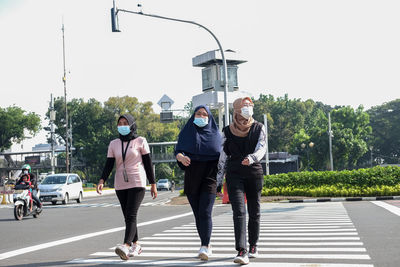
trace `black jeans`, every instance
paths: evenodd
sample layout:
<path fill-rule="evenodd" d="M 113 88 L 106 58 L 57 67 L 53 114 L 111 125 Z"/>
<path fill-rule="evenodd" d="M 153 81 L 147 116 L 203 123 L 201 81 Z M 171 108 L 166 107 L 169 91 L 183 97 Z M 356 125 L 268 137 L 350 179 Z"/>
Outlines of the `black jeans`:
<path fill-rule="evenodd" d="M 124 243 L 129 244 L 138 240 L 137 225 L 137 216 L 138 210 L 140 205 L 143 200 L 145 193 L 145 188 L 140 187 L 131 188 L 122 190 L 116 190 L 116 194 L 119 200 L 124 217 L 126 226 L 125 231 Z"/>
<path fill-rule="evenodd" d="M 235 238 L 235 247 L 238 252 L 241 249 L 246 249 L 246 217 L 245 194 L 247 199 L 247 208 L 249 216 L 248 225 L 249 246 L 256 246 L 258 242 L 260 229 L 260 200 L 263 183 L 263 177 L 259 175 L 249 175 L 242 171 L 240 176 L 238 173 L 228 175 L 228 173 L 226 178 L 230 203 L 231 203 L 233 215 Z"/>
<path fill-rule="evenodd" d="M 216 194 L 211 193 L 203 191 L 198 192 L 200 193 L 194 194 L 187 194 L 187 196 L 195 217 L 196 226 L 199 236 L 201 240 L 201 246 L 209 246 L 212 229 L 212 211 L 215 200 Z"/>

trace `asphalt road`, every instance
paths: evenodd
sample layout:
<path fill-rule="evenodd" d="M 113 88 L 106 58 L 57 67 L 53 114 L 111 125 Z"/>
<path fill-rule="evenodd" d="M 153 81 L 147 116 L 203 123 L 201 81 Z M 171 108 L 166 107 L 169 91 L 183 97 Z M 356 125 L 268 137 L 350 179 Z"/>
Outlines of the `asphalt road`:
<path fill-rule="evenodd" d="M 204 264 L 195 257 L 200 244 L 193 224 L 194 220 L 189 205 L 172 206 L 165 202 L 179 193 L 159 192 L 158 200 L 152 200 L 148 191 L 139 212 L 139 237 L 143 247 L 143 254 L 127 262 L 122 262 L 113 252 L 114 246 L 123 242 L 124 224 L 117 198 L 113 195 L 85 199 L 82 204 L 56 205 L 46 205 L 42 215 L 37 219 L 30 217 L 15 222 L 12 207 L 0 205 L 0 266 L 112 266 L 116 264 L 143 266 L 236 266 L 231 262 L 235 255 L 233 234 L 232 217 L 230 205 L 216 205 L 213 212 L 214 229 L 212 239 L 213 255 L 208 263 Z M 397 201 L 359 202 L 291 203 L 262 203 L 260 245 L 260 257 L 252 260 L 249 266 L 277 267 L 312 266 L 341 267 L 400 266 L 400 256 L 398 252 L 400 247 L 400 203 Z"/>

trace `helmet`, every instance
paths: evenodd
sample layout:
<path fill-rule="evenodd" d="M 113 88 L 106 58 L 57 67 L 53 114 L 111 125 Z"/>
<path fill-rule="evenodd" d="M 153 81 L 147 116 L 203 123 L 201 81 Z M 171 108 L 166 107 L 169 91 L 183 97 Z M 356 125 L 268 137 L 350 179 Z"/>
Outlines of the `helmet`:
<path fill-rule="evenodd" d="M 29 173 L 31 173 L 31 166 L 28 164 L 24 164 L 21 169 L 24 170 L 28 170 Z"/>

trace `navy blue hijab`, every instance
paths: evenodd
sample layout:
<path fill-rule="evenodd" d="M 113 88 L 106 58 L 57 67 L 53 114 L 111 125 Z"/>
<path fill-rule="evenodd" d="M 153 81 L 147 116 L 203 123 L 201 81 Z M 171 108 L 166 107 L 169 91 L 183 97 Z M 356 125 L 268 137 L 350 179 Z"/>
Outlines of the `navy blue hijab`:
<path fill-rule="evenodd" d="M 195 108 L 194 112 L 180 133 L 178 138 L 178 142 L 175 151 L 176 154 L 182 152 L 189 156 L 193 160 L 203 161 L 214 160 L 218 159 L 220 152 L 222 144 L 222 139 L 216 123 L 208 107 L 201 105 Z M 208 114 L 208 124 L 203 127 L 199 127 L 193 123 L 195 114 L 200 108 L 204 108 Z"/>

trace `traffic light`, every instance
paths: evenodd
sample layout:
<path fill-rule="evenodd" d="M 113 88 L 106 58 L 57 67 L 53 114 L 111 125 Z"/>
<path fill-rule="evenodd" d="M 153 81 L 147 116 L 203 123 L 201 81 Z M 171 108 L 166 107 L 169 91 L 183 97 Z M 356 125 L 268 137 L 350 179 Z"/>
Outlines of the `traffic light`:
<path fill-rule="evenodd" d="M 118 19 L 117 12 L 115 8 L 111 8 L 111 18 L 112 32 L 120 32 L 118 23 Z"/>

